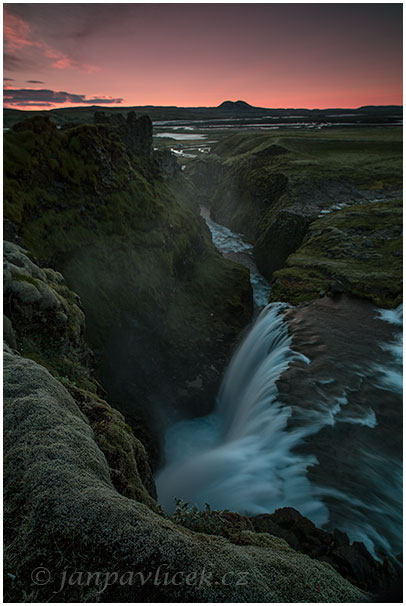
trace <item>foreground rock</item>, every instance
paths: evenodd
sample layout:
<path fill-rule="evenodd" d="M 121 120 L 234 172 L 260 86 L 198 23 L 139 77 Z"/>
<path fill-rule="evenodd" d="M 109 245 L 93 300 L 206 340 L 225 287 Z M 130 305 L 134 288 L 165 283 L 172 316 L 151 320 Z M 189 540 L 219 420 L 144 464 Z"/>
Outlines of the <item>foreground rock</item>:
<path fill-rule="evenodd" d="M 396 584 L 400 587 L 401 575 L 400 564 L 396 567 L 386 561 L 382 564 L 374 559 L 366 549 L 363 543 L 357 542 L 350 543 L 348 536 L 339 530 L 329 533 L 319 529 L 310 521 L 293 508 L 282 508 L 271 514 L 259 515 L 250 519 L 257 533 L 267 532 L 274 536 L 282 537 L 291 547 L 320 561 L 328 563 L 345 578 L 362 589 L 375 593 L 380 593 L 391 588 Z"/>
<path fill-rule="evenodd" d="M 8 350 L 4 356 L 5 406 L 5 449 L 6 545 L 5 556 L 7 592 L 9 601 L 20 601 L 22 595 L 34 602 L 112 601 L 116 602 L 155 601 L 175 602 L 180 601 L 219 602 L 233 601 L 316 602 L 330 601 L 353 602 L 365 599 L 365 595 L 342 578 L 329 566 L 294 551 L 281 539 L 245 531 L 241 531 L 241 545 L 232 544 L 224 538 L 196 533 L 176 525 L 157 514 L 144 502 L 129 499 L 116 491 L 105 456 L 96 443 L 88 420 L 66 389 L 41 366 Z M 105 575 L 101 581 L 80 582 L 79 571 L 94 573 L 118 573 L 109 577 L 110 583 L 103 592 Z M 36 585 L 35 569 L 40 567 L 49 569 L 49 583 Z M 137 573 L 157 575 L 161 569 L 161 583 L 148 582 L 142 587 Z M 163 571 L 171 578 L 181 572 L 169 586 L 162 581 Z M 200 582 L 201 576 L 210 572 L 213 580 Z M 62 587 L 63 578 L 72 580 Z M 135 579 L 131 585 L 131 570 Z M 189 573 L 189 584 L 184 580 Z"/>

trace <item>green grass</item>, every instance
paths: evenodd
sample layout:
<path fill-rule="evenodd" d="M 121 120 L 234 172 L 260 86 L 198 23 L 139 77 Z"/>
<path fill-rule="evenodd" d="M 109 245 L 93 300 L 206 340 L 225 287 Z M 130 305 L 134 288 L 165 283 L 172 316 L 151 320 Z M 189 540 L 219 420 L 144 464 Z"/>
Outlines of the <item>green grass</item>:
<path fill-rule="evenodd" d="M 231 167 L 235 165 L 241 170 L 243 163 L 262 153 L 272 145 L 278 145 L 286 149 L 289 154 L 272 157 L 269 162 L 273 169 L 281 171 L 294 180 L 297 176 L 310 177 L 347 178 L 366 188 L 391 187 L 401 187 L 402 155 L 402 127 L 378 128 L 367 128 L 325 129 L 319 131 L 293 130 L 274 131 L 266 134 L 240 133 L 224 139 L 215 146 L 213 151 L 218 155 Z"/>

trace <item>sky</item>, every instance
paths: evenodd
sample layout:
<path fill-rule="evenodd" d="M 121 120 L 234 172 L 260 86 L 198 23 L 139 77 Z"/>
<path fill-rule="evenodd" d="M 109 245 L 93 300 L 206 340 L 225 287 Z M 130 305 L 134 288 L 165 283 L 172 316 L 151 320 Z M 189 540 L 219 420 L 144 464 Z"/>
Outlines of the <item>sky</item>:
<path fill-rule="evenodd" d="M 225 100 L 243 100 L 257 107 L 323 108 L 402 104 L 402 4 L 271 4 L 115 4 L 5 3 L 4 8 L 4 106 L 19 109 L 49 109 L 60 107 L 93 105 L 128 106 L 152 105 L 193 107 L 218 105 Z"/>

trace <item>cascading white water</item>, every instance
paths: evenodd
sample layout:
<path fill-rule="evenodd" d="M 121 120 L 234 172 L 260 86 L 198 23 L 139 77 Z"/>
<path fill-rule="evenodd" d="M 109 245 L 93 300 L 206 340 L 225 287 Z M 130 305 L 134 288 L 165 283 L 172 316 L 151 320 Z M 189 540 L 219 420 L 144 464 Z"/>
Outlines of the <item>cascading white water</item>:
<path fill-rule="evenodd" d="M 320 525 L 328 519 L 328 509 L 315 494 L 306 475 L 306 467 L 316 462 L 313 456 L 294 454 L 293 449 L 305 435 L 303 429 L 287 429 L 287 423 L 291 410 L 278 403 L 276 382 L 292 360 L 300 359 L 307 363 L 308 359 L 290 349 L 291 340 L 280 313 L 283 304 L 274 304 L 266 307 L 234 356 L 225 376 L 215 412 L 207 417 L 177 423 L 168 432 L 166 438 L 166 466 L 156 477 L 159 501 L 168 512 L 173 510 L 175 496 L 202 507 L 207 501 L 213 508 L 230 509 L 251 514 L 275 511 L 278 507 L 293 506 Z"/>
<path fill-rule="evenodd" d="M 268 302 L 269 298 L 270 286 L 266 279 L 259 272 L 252 258 L 253 245 L 247 242 L 242 234 L 236 234 L 226 227 L 219 224 L 210 218 L 208 209 L 201 206 L 201 213 L 211 233 L 213 242 L 217 249 L 226 257 L 232 253 L 237 253 L 238 257 L 236 261 L 250 269 L 250 279 L 253 291 L 253 299 L 258 308 L 262 309 Z"/>
<path fill-rule="evenodd" d="M 165 451 L 166 465 L 156 477 L 159 501 L 167 512 L 173 512 L 175 497 L 204 508 L 206 502 L 216 509 L 228 509 L 250 515 L 270 513 L 283 506 L 294 507 L 318 525 L 331 529 L 336 526 L 348 533 L 351 540 L 362 540 L 373 555 L 379 557 L 378 553 L 398 553 L 401 522 L 401 462 L 374 446 L 372 434 L 365 435 L 357 454 L 357 478 L 352 484 L 330 483 L 309 480 L 308 468 L 318 464 L 316 456 L 307 448 L 302 447 L 309 438 L 318 440 L 319 432 L 333 430 L 331 448 L 339 457 L 341 436 L 345 425 L 369 432 L 376 428 L 375 400 L 368 400 L 361 407 L 353 397 L 371 374 L 368 368 L 354 368 L 352 384 L 338 383 L 335 378 L 315 377 L 314 390 L 311 400 L 304 400 L 299 408 L 288 406 L 278 399 L 277 380 L 295 359 L 306 368 L 310 360 L 291 349 L 291 340 L 281 311 L 288 306 L 278 303 L 265 308 L 236 352 L 226 372 L 214 412 L 208 416 L 178 422 L 167 430 Z M 397 342 L 379 345 L 391 354 L 384 365 L 371 369 L 378 388 L 375 397 L 384 392 L 397 394 L 401 383 L 401 350 Z M 402 311 L 400 307 L 393 312 L 379 311 L 379 318 L 399 325 Z M 365 475 L 360 484 L 358 470 Z"/>

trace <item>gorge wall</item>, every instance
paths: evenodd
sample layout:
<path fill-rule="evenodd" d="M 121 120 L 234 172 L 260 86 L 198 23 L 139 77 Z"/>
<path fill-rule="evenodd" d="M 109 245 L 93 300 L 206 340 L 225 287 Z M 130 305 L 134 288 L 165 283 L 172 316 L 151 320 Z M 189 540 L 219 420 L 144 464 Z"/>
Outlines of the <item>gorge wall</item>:
<path fill-rule="evenodd" d="M 339 131 L 313 134 L 303 132 L 299 135 L 238 134 L 225 138 L 215 145 L 209 158 L 198 159 L 188 167 L 187 172 L 215 220 L 248 237 L 253 244 L 255 260 L 262 274 L 271 280 L 271 301 L 285 301 L 294 304 L 328 294 L 332 295 L 343 292 L 365 298 L 383 307 L 396 307 L 401 299 L 402 248 L 401 229 L 401 141 L 396 134 L 373 131 L 355 135 L 350 129 L 347 133 Z"/>
<path fill-rule="evenodd" d="M 99 377 L 113 402 L 126 413 L 130 423 L 140 431 L 156 462 L 158 458 L 157 431 L 161 420 L 178 413 L 194 415 L 207 411 L 214 399 L 220 374 L 232 344 L 241 330 L 251 320 L 252 294 L 247 270 L 222 258 L 214 248 L 207 228 L 195 209 L 174 196 L 166 184 L 151 151 L 152 127 L 149 119 L 131 116 L 92 125 L 73 125 L 60 129 L 47 119 L 36 118 L 20 123 L 5 136 L 5 180 L 4 209 L 8 232 L 38 260 L 62 272 L 69 286 L 79 294 L 86 316 L 86 337 L 95 352 Z M 38 346 L 31 343 L 32 353 L 38 354 Z"/>

